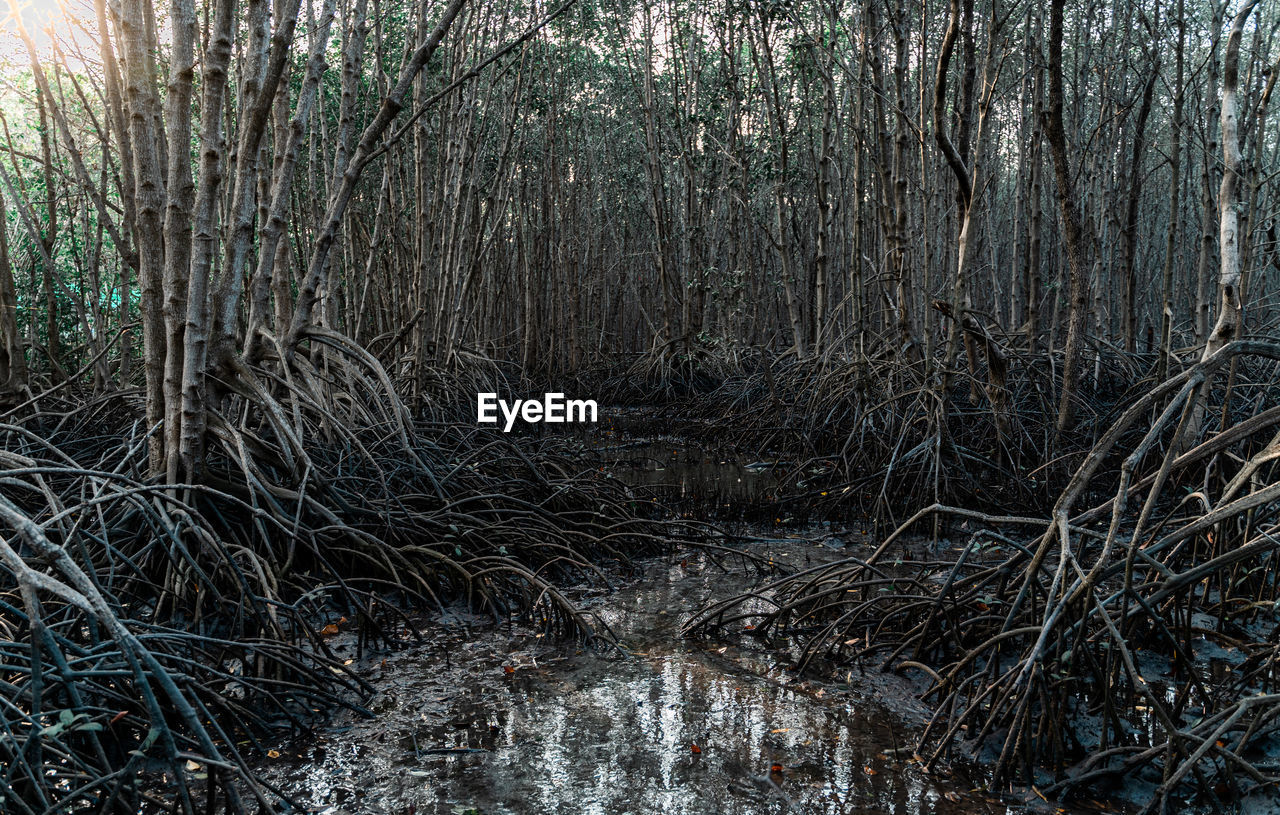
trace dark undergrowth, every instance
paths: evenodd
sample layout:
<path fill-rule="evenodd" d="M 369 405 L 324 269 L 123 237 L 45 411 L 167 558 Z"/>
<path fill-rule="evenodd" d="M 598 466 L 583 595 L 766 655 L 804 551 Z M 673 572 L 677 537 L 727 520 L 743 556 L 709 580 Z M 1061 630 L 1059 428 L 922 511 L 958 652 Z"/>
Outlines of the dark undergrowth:
<path fill-rule="evenodd" d="M 912 513 L 934 502 L 998 512 L 1047 510 L 1096 441 L 1134 399 L 1157 384 L 1155 355 L 1100 352 L 1092 358 L 1075 403 L 1076 420 L 1067 432 L 1056 431 L 1061 360 L 1057 354 L 1009 351 L 998 387 L 984 363 L 943 376 L 941 358 L 929 363 L 889 356 L 853 359 L 834 354 L 800 360 L 791 355 L 715 356 L 706 351 L 646 356 L 624 364 L 554 379 L 556 389 L 576 388 L 606 403 L 657 408 L 656 423 L 686 438 L 710 445 L 730 445 L 767 452 L 785 464 L 788 502 L 809 517 L 866 516 L 885 534 Z M 1092 487 L 1102 492 L 1112 488 L 1102 478 Z M 525 389 L 547 388 L 543 380 Z"/>
<path fill-rule="evenodd" d="M 667 549 L 688 529 L 650 518 L 651 509 L 552 444 L 476 430 L 473 420 L 436 401 L 411 418 L 397 399 L 352 366 L 307 388 L 245 395 L 229 388 L 211 418 L 205 475 L 197 485 L 169 485 L 147 478 L 147 436 L 135 392 L 92 397 L 59 390 L 12 411 L 0 426 L 0 792 L 1 812 L 275 811 L 282 798 L 249 770 L 251 755 L 290 732 L 306 731 L 339 705 L 358 709 L 367 689 L 358 675 L 329 651 L 325 638 L 337 625 L 358 630 L 361 647 L 392 647 L 415 637 L 419 612 L 461 603 L 499 618 L 518 616 L 555 634 L 607 647 L 608 634 L 561 593 L 560 585 L 607 582 L 602 566 Z M 438 373 L 438 394 L 471 386 L 453 375 Z"/>
<path fill-rule="evenodd" d="M 1206 361 L 1184 365 L 1163 381 L 1140 379 L 1044 457 L 1066 472 L 1040 467 L 1050 501 L 1013 502 L 1001 511 L 966 491 L 916 495 L 921 508 L 882 540 L 873 554 L 814 568 L 702 610 L 687 626 L 689 634 L 744 631 L 765 639 L 783 634 L 804 643 L 800 670 L 825 664 L 874 666 L 919 677 L 934 714 L 917 748 L 926 766 L 961 753 L 988 765 L 992 789 L 1033 783 L 1044 797 L 1096 796 L 1119 792 L 1148 812 L 1172 812 L 1192 803 L 1219 810 L 1237 801 L 1273 801 L 1280 784 L 1280 388 L 1276 383 L 1280 346 L 1265 342 L 1233 342 Z M 970 468 L 1008 454 L 1007 475 L 1024 453 L 1018 444 L 989 446 L 996 429 L 983 440 L 982 421 L 962 419 Z M 918 443 L 911 421 L 880 419 L 907 437 L 897 450 Z M 1029 440 L 1041 430 L 1018 417 L 1008 425 Z M 889 482 L 883 468 L 871 477 Z"/>
<path fill-rule="evenodd" d="M 981 367 L 943 377 L 938 366 L 902 359 L 818 360 L 657 353 L 549 383 L 482 361 L 394 386 L 382 367 L 351 352 L 292 361 L 294 379 L 257 371 L 219 389 L 203 476 L 196 485 L 169 485 L 147 478 L 147 434 L 135 392 L 90 396 L 56 389 L 9 412 L 0 430 L 0 756 L 4 812 L 273 811 L 283 798 L 250 771 L 252 756 L 288 732 L 306 732 L 338 705 L 359 709 L 367 687 L 325 644 L 335 625 L 357 630 L 361 648 L 389 648 L 414 638 L 421 612 L 461 603 L 499 618 L 518 616 L 558 635 L 607 646 L 607 635 L 561 592 L 566 584 L 607 584 L 606 568 L 699 537 L 699 530 L 656 519 L 651 504 L 592 469 L 563 437 L 476 429 L 472 393 L 487 389 L 518 396 L 552 389 L 608 403 L 657 405 L 656 426 L 699 442 L 770 451 L 782 474 L 778 500 L 813 517 L 873 516 L 884 540 L 875 554 L 806 572 L 706 610 L 688 628 L 702 634 L 750 619 L 757 636 L 788 634 L 806 643 L 805 661 L 875 664 L 924 676 L 936 714 L 919 749 L 933 763 L 961 744 L 989 753 L 995 785 L 1053 774 L 1051 791 L 1063 795 L 1141 780 L 1158 808 L 1189 794 L 1231 796 L 1272 788 L 1280 772 L 1267 747 L 1280 714 L 1277 674 L 1277 429 L 1276 346 L 1235 342 L 1209 362 L 1184 365 L 1160 382 L 1151 359 L 1116 354 L 1096 358 L 1068 433 L 1055 432 L 1057 360 L 1047 354 L 1014 356 L 997 376 Z M 1238 654 L 1229 671 L 1188 657 L 1206 644 Z M 904 546 L 905 532 L 933 529 L 936 553 Z"/>

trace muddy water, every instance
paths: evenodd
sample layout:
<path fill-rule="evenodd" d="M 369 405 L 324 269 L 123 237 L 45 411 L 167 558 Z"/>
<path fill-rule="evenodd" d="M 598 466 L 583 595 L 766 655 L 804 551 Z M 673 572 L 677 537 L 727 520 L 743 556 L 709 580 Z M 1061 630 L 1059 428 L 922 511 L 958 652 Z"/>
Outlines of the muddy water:
<path fill-rule="evenodd" d="M 905 690 L 880 674 L 848 674 L 843 681 L 823 683 L 788 672 L 785 655 L 737 642 L 692 642 L 679 637 L 680 623 L 705 602 L 752 586 L 754 577 L 731 566 L 728 571 L 699 553 L 684 553 L 645 564 L 644 574 L 610 595 L 580 598 L 613 631 L 626 653 L 608 657 L 576 651 L 518 627 L 495 626 L 460 613 L 440 621 L 438 640 L 371 663 L 368 677 L 379 690 L 371 703 L 376 719 L 340 719 L 307 742 L 284 745 L 268 767 L 270 777 L 316 812 L 469 815 L 512 813 L 636 815 L 795 813 L 996 813 L 1013 811 L 947 770 L 925 773 L 907 747 L 923 713 Z M 802 538 L 771 530 L 772 539 L 751 545 L 754 553 L 797 567 L 847 554 L 828 528 Z M 677 461 L 698 458 L 688 447 L 678 447 L 672 462 L 669 439 L 628 447 L 630 460 L 661 460 L 662 471 L 636 467 L 632 472 L 666 472 L 678 479 L 690 476 Z M 702 455 L 700 464 L 739 478 L 769 477 L 763 470 Z M 748 488 L 771 489 L 767 482 L 748 483 Z"/>

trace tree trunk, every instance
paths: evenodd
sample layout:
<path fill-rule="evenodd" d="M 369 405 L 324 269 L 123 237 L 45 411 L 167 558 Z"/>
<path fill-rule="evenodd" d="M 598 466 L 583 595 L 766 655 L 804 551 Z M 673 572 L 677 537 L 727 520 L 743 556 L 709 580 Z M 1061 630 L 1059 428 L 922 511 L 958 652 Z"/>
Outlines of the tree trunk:
<path fill-rule="evenodd" d="M 1160 348 L 1158 379 L 1163 380 L 1169 373 L 1172 356 L 1172 340 L 1174 313 L 1174 273 L 1178 228 L 1180 219 L 1182 114 L 1184 101 L 1184 45 L 1186 37 L 1186 22 L 1184 14 L 1184 0 L 1178 0 L 1177 18 L 1176 69 L 1172 120 L 1170 126 L 1170 146 L 1169 150 L 1170 170 L 1169 212 L 1162 277 Z"/>
<path fill-rule="evenodd" d="M 1206 342 L 1204 358 L 1208 357 L 1241 333 L 1243 307 L 1240 294 L 1240 237 L 1238 233 L 1237 187 L 1240 170 L 1240 149 L 1238 129 L 1238 102 L 1239 52 L 1244 24 L 1259 0 L 1249 0 L 1237 14 L 1231 28 L 1224 57 L 1221 108 L 1221 136 L 1223 148 L 1223 176 L 1219 193 L 1219 217 L 1220 267 L 1218 286 L 1219 312 L 1215 325 Z"/>
<path fill-rule="evenodd" d="M 8 244 L 7 216 L 3 191 L 0 189 L 0 401 L 8 395 L 20 392 L 27 387 L 27 374 L 25 354 L 17 320 L 17 296 L 11 269 Z"/>
<path fill-rule="evenodd" d="M 1090 259 L 1092 252 L 1078 213 L 1068 157 L 1063 114 L 1064 101 L 1062 52 L 1064 21 L 1064 0 L 1051 0 L 1048 51 L 1048 109 L 1044 128 L 1054 166 L 1058 204 L 1069 271 L 1069 310 L 1059 406 L 1056 426 L 1059 433 L 1068 429 L 1073 422 L 1080 364 L 1083 354 L 1085 321 L 1088 311 Z"/>

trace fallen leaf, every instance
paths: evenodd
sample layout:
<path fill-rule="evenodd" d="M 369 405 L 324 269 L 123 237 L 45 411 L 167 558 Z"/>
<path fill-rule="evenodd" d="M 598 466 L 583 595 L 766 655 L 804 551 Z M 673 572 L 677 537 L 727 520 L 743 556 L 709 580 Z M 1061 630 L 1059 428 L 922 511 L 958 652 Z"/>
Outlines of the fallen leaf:
<path fill-rule="evenodd" d="M 201 769 L 201 765 L 195 761 L 189 760 L 186 763 L 186 769 L 190 771 L 197 771 Z"/>
<path fill-rule="evenodd" d="M 873 776 L 879 773 L 869 765 L 864 767 L 864 773 L 869 776 Z"/>
<path fill-rule="evenodd" d="M 338 625 L 334 623 L 330 623 L 323 627 L 320 632 L 322 636 L 332 636 L 339 633 L 339 629 Z"/>
<path fill-rule="evenodd" d="M 279 751 L 272 749 L 267 752 L 267 756 L 270 758 L 279 758 L 281 754 Z"/>
<path fill-rule="evenodd" d="M 702 753 L 702 749 L 695 743 L 691 745 L 691 753 L 696 755 Z"/>
<path fill-rule="evenodd" d="M 515 673 L 515 668 L 510 665 L 504 665 L 503 668 L 504 673 L 509 675 Z"/>
<path fill-rule="evenodd" d="M 114 724 L 121 720 L 128 714 L 128 710 L 122 710 L 114 715 L 109 723 Z"/>
<path fill-rule="evenodd" d="M 789 728 L 779 728 L 771 730 L 771 734 L 779 734 L 789 732 Z"/>

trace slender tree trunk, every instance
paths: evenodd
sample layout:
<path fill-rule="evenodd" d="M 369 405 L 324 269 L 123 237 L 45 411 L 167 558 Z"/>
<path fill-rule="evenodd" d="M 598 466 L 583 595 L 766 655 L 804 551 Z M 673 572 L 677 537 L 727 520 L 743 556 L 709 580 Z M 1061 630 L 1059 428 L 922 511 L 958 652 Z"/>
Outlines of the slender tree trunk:
<path fill-rule="evenodd" d="M 133 158 L 136 245 L 139 252 L 139 272 L 146 381 L 145 389 L 148 425 L 154 430 L 166 419 L 164 392 L 165 340 L 163 313 L 163 277 L 164 271 L 163 214 L 165 198 L 164 167 L 157 123 L 160 116 L 156 94 L 154 64 L 155 41 L 149 37 L 150 27 L 145 11 L 139 3 L 121 3 L 120 38 L 125 59 L 125 95 L 128 111 L 129 135 Z M 149 438 L 149 462 L 152 474 L 163 475 L 166 471 L 164 433 L 153 433 Z"/>
<path fill-rule="evenodd" d="M 58 232 L 57 197 L 54 184 L 54 163 L 51 146 L 48 110 L 54 105 L 47 83 L 37 85 L 37 105 L 39 109 L 39 133 L 41 152 L 41 163 L 45 204 L 45 228 L 39 238 L 42 245 L 42 289 L 45 301 L 46 337 L 46 351 L 52 363 L 52 371 L 57 378 L 62 356 L 59 310 L 55 280 L 59 272 L 55 262 L 55 248 Z M 33 70 L 40 70 L 38 66 L 33 60 Z"/>
<path fill-rule="evenodd" d="M 194 193 L 188 148 L 192 134 L 191 108 L 195 62 L 196 12 L 194 0 L 172 0 L 170 19 L 173 32 L 165 117 L 168 129 L 167 201 L 163 229 L 165 245 L 164 292 L 163 310 L 166 342 L 165 370 L 164 374 L 166 477 L 171 484 L 177 482 L 179 475 L 179 454 L 181 427 L 181 402 L 183 353 L 191 253 L 191 215 Z"/>
<path fill-rule="evenodd" d="M 289 290 L 287 241 L 283 241 L 297 164 L 301 149 L 318 95 L 320 81 L 325 65 L 325 51 L 328 44 L 328 36 L 335 14 L 336 0 L 324 0 L 317 26 L 313 31 L 305 72 L 295 112 L 287 127 L 287 139 L 276 148 L 279 162 L 271 190 L 268 215 L 262 227 L 257 266 L 251 278 L 248 326 L 245 339 L 245 358 L 255 363 L 263 349 L 261 338 L 269 308 L 269 297 L 273 291 L 277 301 L 277 330 L 285 326 L 282 305 L 289 300 Z"/>
<path fill-rule="evenodd" d="M 361 173 L 382 135 L 403 108 L 416 76 L 435 53 L 466 0 L 451 0 L 436 27 L 406 60 L 396 84 L 384 99 L 378 113 L 362 134 L 358 145 L 342 172 L 340 184 L 331 196 L 317 233 L 305 275 L 301 284 L 291 325 L 283 346 L 288 352 L 293 349 L 304 332 L 312 323 L 314 308 L 320 292 L 327 283 L 329 254 Z"/>
<path fill-rule="evenodd" d="M 1146 149 L 1146 127 L 1151 109 L 1160 63 L 1159 53 L 1154 46 L 1149 54 L 1149 74 L 1146 81 L 1134 127 L 1133 144 L 1128 171 L 1129 181 L 1124 225 L 1121 236 L 1121 270 L 1124 288 L 1123 338 L 1125 351 L 1135 353 L 1138 327 L 1138 287 L 1136 271 L 1136 249 L 1138 241 L 1138 219 L 1143 179 L 1142 162 Z"/>
<path fill-rule="evenodd" d="M 765 107 L 771 135 L 776 146 L 778 165 L 771 180 L 775 234 L 773 240 L 781 268 L 781 281 L 792 338 L 792 349 L 799 359 L 807 356 L 801 302 L 796 290 L 796 280 L 792 247 L 788 197 L 789 153 L 787 146 L 787 125 L 770 40 L 772 29 L 765 14 L 761 13 L 754 31 L 753 49 L 765 94 Z"/>
<path fill-rule="evenodd" d="M 0 189 L 0 400 L 7 394 L 18 392 L 27 387 L 27 372 L 25 354 L 19 330 L 17 315 L 17 296 L 11 269 L 8 243 L 7 216 L 3 191 Z"/>
<path fill-rule="evenodd" d="M 1174 270 L 1176 259 L 1178 227 L 1180 220 L 1181 194 L 1181 153 L 1182 119 L 1185 92 L 1184 83 L 1184 47 L 1186 31 L 1184 0 L 1178 0 L 1176 24 L 1178 31 L 1175 53 L 1176 68 L 1172 120 L 1170 126 L 1170 180 L 1169 211 L 1162 278 L 1160 345 L 1158 377 L 1161 381 L 1168 376 L 1172 355 L 1172 339 L 1174 315 Z"/>
<path fill-rule="evenodd" d="M 1073 422 L 1080 365 L 1083 353 L 1085 321 L 1088 313 L 1090 258 L 1092 254 L 1077 208 L 1068 156 L 1063 114 L 1064 101 L 1062 51 L 1064 28 L 1064 0 L 1051 0 L 1048 52 L 1048 108 L 1045 125 L 1045 132 L 1054 166 L 1058 203 L 1069 270 L 1069 311 L 1057 424 L 1058 433 L 1067 430 Z"/>
<path fill-rule="evenodd" d="M 218 207 L 224 171 L 225 140 L 221 129 L 234 31 L 236 0 L 219 0 L 214 8 L 202 74 L 200 157 L 192 223 L 193 243 L 182 350 L 183 356 L 180 408 L 181 420 L 179 459 L 187 475 L 194 477 L 201 466 L 206 422 L 205 399 L 205 376 L 210 327 L 208 291 L 213 259 L 218 250 Z"/>
<path fill-rule="evenodd" d="M 1220 271 L 1218 285 L 1219 313 L 1213 329 L 1206 342 L 1205 359 L 1236 337 L 1241 330 L 1243 306 L 1240 294 L 1241 265 L 1237 189 L 1240 170 L 1240 149 L 1238 127 L 1238 113 L 1239 51 L 1244 25 L 1259 0 L 1249 0 L 1236 15 L 1231 28 L 1224 57 L 1221 108 L 1221 136 L 1223 148 L 1223 176 L 1219 192 Z"/>

